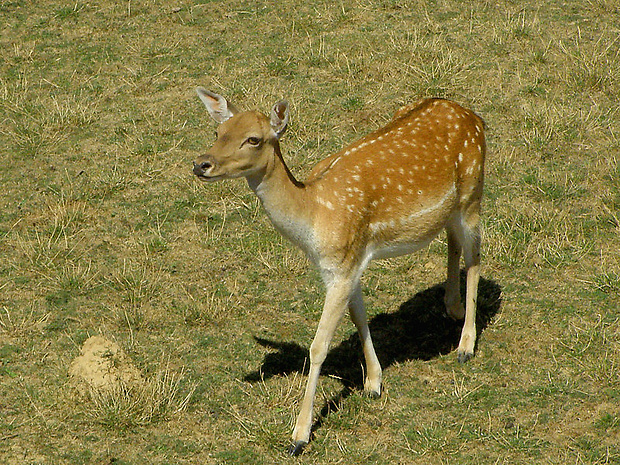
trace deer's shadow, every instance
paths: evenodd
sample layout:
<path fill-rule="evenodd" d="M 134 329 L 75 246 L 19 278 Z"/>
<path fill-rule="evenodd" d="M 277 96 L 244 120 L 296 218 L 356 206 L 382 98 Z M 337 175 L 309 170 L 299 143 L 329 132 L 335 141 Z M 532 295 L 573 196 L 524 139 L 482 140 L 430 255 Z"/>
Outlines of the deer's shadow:
<path fill-rule="evenodd" d="M 410 360 L 429 360 L 452 351 L 458 346 L 462 325 L 446 316 L 445 307 L 443 302 L 444 288 L 443 284 L 438 284 L 418 293 L 402 304 L 396 312 L 378 314 L 370 319 L 369 326 L 376 353 L 383 369 L 389 368 L 393 364 Z M 343 390 L 326 403 L 318 417 L 314 430 L 330 412 L 338 409 L 342 400 L 349 396 L 352 392 L 363 388 L 363 367 L 364 363 L 361 345 L 356 331 L 351 336 L 330 350 L 321 370 L 321 375 L 330 375 L 342 381 Z M 304 371 L 308 367 L 309 349 L 293 342 L 284 342 L 255 337 L 256 341 L 261 345 L 272 350 L 265 357 L 259 369 L 246 375 L 244 379 L 249 382 L 255 382 L 275 376 Z M 501 305 L 501 287 L 493 281 L 481 278 L 478 291 L 476 326 L 479 337 L 486 328 L 494 316 L 499 312 Z M 461 272 L 461 294 L 465 295 L 465 275 Z"/>

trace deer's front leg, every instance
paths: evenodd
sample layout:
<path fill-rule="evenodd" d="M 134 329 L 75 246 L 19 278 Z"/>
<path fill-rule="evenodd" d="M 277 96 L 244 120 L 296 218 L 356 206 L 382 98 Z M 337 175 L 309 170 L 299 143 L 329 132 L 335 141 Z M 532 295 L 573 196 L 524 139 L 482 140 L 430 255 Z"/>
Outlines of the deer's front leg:
<path fill-rule="evenodd" d="M 291 455 L 298 455 L 309 441 L 313 417 L 314 399 L 321 367 L 326 357 L 334 333 L 348 306 L 352 291 L 352 284 L 350 280 L 339 279 L 328 285 L 323 311 L 315 337 L 310 348 L 310 368 L 305 392 L 301 407 L 292 436 L 293 444 L 290 450 Z"/>
<path fill-rule="evenodd" d="M 369 330 L 367 316 L 364 306 L 362 292 L 358 282 L 355 287 L 349 303 L 349 309 L 351 317 L 358 331 L 361 341 L 366 364 L 366 374 L 364 382 L 364 389 L 368 395 L 375 397 L 380 397 L 381 393 L 382 372 L 380 363 L 376 355 Z"/>

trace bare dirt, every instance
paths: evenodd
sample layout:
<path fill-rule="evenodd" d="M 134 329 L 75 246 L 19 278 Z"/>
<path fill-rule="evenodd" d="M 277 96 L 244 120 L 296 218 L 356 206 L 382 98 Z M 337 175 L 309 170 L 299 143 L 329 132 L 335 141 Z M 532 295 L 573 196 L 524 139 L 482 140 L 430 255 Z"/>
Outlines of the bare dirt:
<path fill-rule="evenodd" d="M 69 374 L 73 384 L 81 394 L 85 395 L 92 390 L 103 392 L 113 391 L 122 387 L 127 388 L 137 387 L 145 382 L 141 373 L 135 366 L 131 360 L 118 344 L 99 335 L 91 337 L 84 342 L 80 355 L 70 364 Z"/>

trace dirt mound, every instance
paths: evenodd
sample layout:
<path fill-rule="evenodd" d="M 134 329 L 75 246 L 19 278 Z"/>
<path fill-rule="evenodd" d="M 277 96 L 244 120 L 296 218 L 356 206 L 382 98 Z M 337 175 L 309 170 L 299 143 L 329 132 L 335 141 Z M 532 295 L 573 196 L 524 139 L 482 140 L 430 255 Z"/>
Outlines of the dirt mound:
<path fill-rule="evenodd" d="M 91 390 L 104 391 L 113 391 L 122 388 L 131 388 L 144 384 L 144 379 L 142 375 L 119 345 L 101 336 L 93 336 L 85 341 L 81 350 L 81 355 L 72 362 L 69 371 L 70 378 L 80 393 L 86 394 Z"/>

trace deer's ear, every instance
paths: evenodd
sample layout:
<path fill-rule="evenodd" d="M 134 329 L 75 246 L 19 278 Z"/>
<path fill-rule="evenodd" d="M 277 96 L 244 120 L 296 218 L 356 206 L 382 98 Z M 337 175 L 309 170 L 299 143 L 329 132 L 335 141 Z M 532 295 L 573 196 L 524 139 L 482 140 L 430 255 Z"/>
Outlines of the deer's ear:
<path fill-rule="evenodd" d="M 270 120 L 271 126 L 279 140 L 286 130 L 289 120 L 289 103 L 285 100 L 281 100 L 274 105 L 271 111 Z"/>
<path fill-rule="evenodd" d="M 211 117 L 220 124 L 232 117 L 237 112 L 236 108 L 232 105 L 221 95 L 209 91 L 201 87 L 195 89 L 199 97 L 206 107 Z"/>

